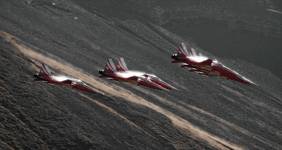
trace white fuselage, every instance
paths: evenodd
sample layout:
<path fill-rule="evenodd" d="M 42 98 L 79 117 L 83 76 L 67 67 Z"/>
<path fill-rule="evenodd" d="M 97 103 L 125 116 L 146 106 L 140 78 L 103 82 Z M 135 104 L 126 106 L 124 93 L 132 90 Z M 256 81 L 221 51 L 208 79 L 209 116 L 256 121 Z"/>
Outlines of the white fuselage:
<path fill-rule="evenodd" d="M 199 63 L 200 63 L 209 59 L 208 57 L 202 56 L 187 56 L 188 59 L 194 62 Z"/>
<path fill-rule="evenodd" d="M 73 78 L 67 76 L 59 75 L 51 75 L 50 78 L 55 81 L 60 82 L 62 82 L 68 80 L 76 82 L 83 82 L 81 80 Z"/>
<path fill-rule="evenodd" d="M 114 73 L 117 78 L 117 80 L 122 80 L 132 83 L 136 83 L 140 82 L 137 80 L 143 79 L 148 80 L 155 79 L 160 80 L 157 76 L 153 74 L 149 74 L 144 72 L 136 71 L 119 71 Z"/>
<path fill-rule="evenodd" d="M 126 78 L 137 77 L 141 77 L 141 78 L 145 76 L 143 75 L 147 74 L 145 72 L 135 71 L 118 71 L 120 72 L 115 72 L 115 75 L 121 78 L 128 79 Z"/>
<path fill-rule="evenodd" d="M 208 57 L 204 56 L 187 56 L 187 58 L 191 61 L 195 63 L 201 63 L 209 59 Z M 219 62 L 215 59 L 213 59 L 211 65 L 209 66 L 204 66 L 205 68 L 209 68 L 215 65 L 219 64 Z"/>

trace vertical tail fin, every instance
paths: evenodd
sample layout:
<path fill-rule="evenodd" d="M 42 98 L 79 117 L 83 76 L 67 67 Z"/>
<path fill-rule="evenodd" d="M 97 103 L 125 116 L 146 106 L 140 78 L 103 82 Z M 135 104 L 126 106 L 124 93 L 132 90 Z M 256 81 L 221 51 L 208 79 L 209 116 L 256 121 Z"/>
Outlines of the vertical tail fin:
<path fill-rule="evenodd" d="M 183 57 L 189 56 L 189 54 L 187 50 L 186 46 L 183 42 L 179 45 L 181 46 L 178 46 L 176 50 L 177 52 L 178 53 L 173 55 Z"/>
<path fill-rule="evenodd" d="M 52 73 L 48 66 L 42 63 L 42 65 L 40 69 L 40 72 L 47 75 L 51 75 Z"/>
<path fill-rule="evenodd" d="M 194 56 L 198 55 L 195 49 L 191 47 L 190 46 L 189 51 L 186 46 L 183 42 L 182 42 L 178 48 L 177 47 L 177 52 L 182 55 L 187 56 L 192 55 L 190 56 Z"/>
<path fill-rule="evenodd" d="M 118 60 L 118 64 L 116 66 L 117 70 L 120 71 L 127 71 L 128 70 L 127 66 L 123 57 L 120 57 Z"/>
<path fill-rule="evenodd" d="M 191 55 L 195 56 L 199 55 L 194 48 L 190 48 Z"/>
<path fill-rule="evenodd" d="M 178 47 L 178 52 L 183 55 L 188 56 L 189 55 L 186 45 L 182 42 L 180 45 L 179 49 Z"/>
<path fill-rule="evenodd" d="M 112 59 L 110 59 L 112 58 L 108 59 L 106 66 L 105 64 L 104 72 L 113 73 L 111 72 L 116 72 L 117 70 L 115 65 Z"/>

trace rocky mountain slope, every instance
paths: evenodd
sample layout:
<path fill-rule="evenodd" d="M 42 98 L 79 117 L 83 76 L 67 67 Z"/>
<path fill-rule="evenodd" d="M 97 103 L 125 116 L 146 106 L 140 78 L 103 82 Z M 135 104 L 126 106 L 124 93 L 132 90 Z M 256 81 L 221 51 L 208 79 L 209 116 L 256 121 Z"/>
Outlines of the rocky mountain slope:
<path fill-rule="evenodd" d="M 196 40 L 188 39 L 165 26 L 171 23 L 155 19 L 146 8 L 159 4 L 157 11 L 162 12 L 163 7 L 174 7 L 173 4 L 156 1 L 143 1 L 131 0 L 118 6 L 116 1 L 105 1 L 101 2 L 58 0 L 51 1 L 39 0 L 26 0 L 22 1 L 13 0 L 9 1 L 0 1 L 0 27 L 1 33 L 0 54 L 1 64 L 0 79 L 1 109 L 0 133 L 1 148 L 6 149 L 282 149 L 282 135 L 280 126 L 282 122 L 282 81 L 269 71 L 245 61 L 217 58 L 228 66 L 255 82 L 258 86 L 248 86 L 219 78 L 207 78 L 190 72 L 170 63 L 170 55 L 180 41 L 184 40 L 193 44 Z M 107 57 L 124 56 L 130 68 L 154 73 L 179 89 L 175 91 L 164 92 L 101 79 L 98 78 L 97 70 L 103 68 Z M 28 59 L 36 59 L 44 62 L 60 72 L 81 78 L 101 92 L 86 94 L 62 87 L 34 82 L 32 76 L 36 71 Z M 206 52 L 197 42 L 195 48 L 212 57 L 216 57 L 212 51 Z M 7 35 L 2 33 L 8 33 L 17 38 L 16 42 L 7 39 Z M 127 9 L 136 7 L 141 9 L 135 11 Z M 203 2 L 199 1 L 199 5 L 204 7 Z M 276 35 L 274 30 L 267 31 Z M 256 5 L 263 5 L 262 1 Z"/>

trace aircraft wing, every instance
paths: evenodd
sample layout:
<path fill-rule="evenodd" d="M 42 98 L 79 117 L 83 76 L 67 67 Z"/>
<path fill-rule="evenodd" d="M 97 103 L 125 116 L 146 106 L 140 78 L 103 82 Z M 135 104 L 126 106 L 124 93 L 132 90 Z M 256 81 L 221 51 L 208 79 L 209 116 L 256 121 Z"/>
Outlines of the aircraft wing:
<path fill-rule="evenodd" d="M 150 79 L 138 78 L 137 82 L 139 83 L 137 84 L 144 86 L 157 89 L 166 90 L 168 90 L 158 84 L 153 82 L 154 81 L 148 80 Z"/>
<path fill-rule="evenodd" d="M 82 82 L 73 82 L 72 87 L 73 88 L 74 88 L 81 91 L 86 92 L 95 92 L 91 87 L 84 82 L 80 81 Z"/>
<path fill-rule="evenodd" d="M 187 67 L 190 72 L 194 72 L 201 75 L 208 75 L 209 71 L 195 67 L 190 66 L 186 65 L 181 66 L 183 67 Z"/>

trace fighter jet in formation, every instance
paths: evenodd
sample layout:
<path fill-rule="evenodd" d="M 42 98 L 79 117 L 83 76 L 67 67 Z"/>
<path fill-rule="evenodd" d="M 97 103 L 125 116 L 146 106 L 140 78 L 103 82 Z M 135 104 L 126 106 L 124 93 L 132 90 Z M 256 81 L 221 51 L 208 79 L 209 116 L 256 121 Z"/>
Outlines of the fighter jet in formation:
<path fill-rule="evenodd" d="M 93 92 L 93 91 L 87 84 L 82 81 L 81 80 L 70 77 L 64 75 L 54 74 L 45 64 L 37 65 L 36 63 L 36 66 L 41 70 L 36 74 L 34 75 L 35 81 L 39 81 L 46 82 L 50 84 L 62 85 L 64 86 L 71 87 L 71 88 L 86 92 Z"/>
<path fill-rule="evenodd" d="M 254 84 L 253 82 L 246 78 L 241 75 L 235 71 L 225 66 L 215 59 L 211 59 L 199 53 L 198 54 L 194 48 L 189 48 L 189 51 L 184 43 L 180 43 L 182 44 L 176 49 L 177 53 L 175 53 L 170 57 L 173 59 L 172 63 L 177 63 L 181 64 L 181 67 L 187 68 L 189 71 L 198 73 L 199 74 L 207 76 L 220 76 L 230 80 L 232 80 L 247 84 Z"/>
<path fill-rule="evenodd" d="M 127 66 L 123 58 L 119 58 L 117 64 L 114 63 L 112 59 L 108 59 L 108 61 L 106 65 L 105 66 L 104 70 L 99 70 L 99 72 L 101 76 L 99 77 L 102 77 L 113 80 L 127 82 L 131 83 L 136 84 L 139 86 L 143 86 L 155 89 L 164 90 L 169 90 L 176 89 L 176 88 L 165 82 L 156 76 L 156 75 L 138 71 L 128 70 Z"/>

